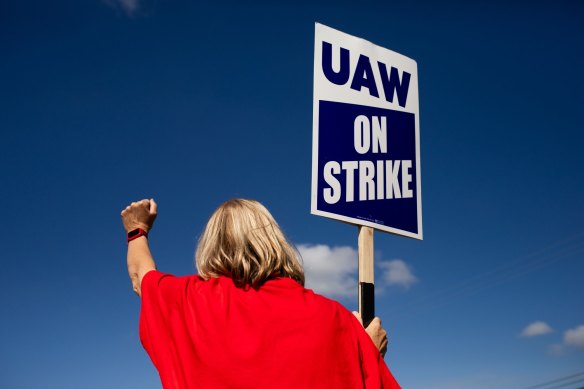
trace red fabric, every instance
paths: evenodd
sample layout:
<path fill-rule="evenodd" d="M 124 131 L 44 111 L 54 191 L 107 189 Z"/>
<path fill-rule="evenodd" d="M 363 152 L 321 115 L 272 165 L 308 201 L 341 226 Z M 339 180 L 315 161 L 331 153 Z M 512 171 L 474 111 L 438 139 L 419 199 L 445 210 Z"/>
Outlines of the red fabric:
<path fill-rule="evenodd" d="M 151 270 L 144 277 L 141 285 L 142 301 L 140 320 L 140 337 L 143 345 L 158 370 L 164 389 L 221 388 L 238 388 L 242 389 L 261 388 L 293 389 L 306 388 L 383 388 L 387 389 L 400 388 L 367 334 L 354 316 L 338 303 L 316 294 L 288 278 L 280 278 L 268 281 L 258 290 L 236 288 L 230 278 L 222 277 L 205 281 L 196 275 L 179 277 Z"/>

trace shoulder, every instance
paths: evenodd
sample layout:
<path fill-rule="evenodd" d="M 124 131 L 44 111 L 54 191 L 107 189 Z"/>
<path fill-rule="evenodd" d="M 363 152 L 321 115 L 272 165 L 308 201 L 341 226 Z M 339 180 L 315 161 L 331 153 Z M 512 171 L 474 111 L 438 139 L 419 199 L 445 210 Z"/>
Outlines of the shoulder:
<path fill-rule="evenodd" d="M 339 302 L 326 296 L 317 293 L 310 289 L 304 288 L 306 294 L 312 295 L 315 301 L 317 301 L 320 305 L 328 307 L 336 311 L 340 315 L 344 317 L 349 317 L 353 316 L 352 313 Z"/>
<path fill-rule="evenodd" d="M 168 273 L 161 272 L 157 270 L 151 270 L 143 276 L 141 287 L 142 289 L 142 298 L 158 294 L 167 295 L 176 293 L 192 284 L 200 283 L 203 281 L 200 276 L 196 275 L 178 276 Z"/>
<path fill-rule="evenodd" d="M 158 285 L 163 282 L 180 282 L 181 280 L 193 276 L 176 276 L 172 274 L 159 271 L 159 270 L 154 269 L 149 271 L 145 274 L 142 282 L 147 284 Z"/>
<path fill-rule="evenodd" d="M 312 300 L 318 315 L 325 319 L 328 317 L 333 322 L 336 327 L 342 327 L 351 332 L 358 330 L 362 326 L 356 317 L 343 305 L 338 301 L 317 293 L 310 289 L 303 288 L 305 296 L 311 300 Z"/>

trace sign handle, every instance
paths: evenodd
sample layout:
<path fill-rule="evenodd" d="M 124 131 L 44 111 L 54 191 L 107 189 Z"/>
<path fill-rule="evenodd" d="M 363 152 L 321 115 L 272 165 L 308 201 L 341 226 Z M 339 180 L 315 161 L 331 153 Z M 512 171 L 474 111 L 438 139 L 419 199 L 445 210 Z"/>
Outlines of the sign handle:
<path fill-rule="evenodd" d="M 359 226 L 358 239 L 359 279 L 359 309 L 365 329 L 368 326 L 375 316 L 374 285 L 374 242 L 373 237 L 374 229 L 371 227 Z"/>

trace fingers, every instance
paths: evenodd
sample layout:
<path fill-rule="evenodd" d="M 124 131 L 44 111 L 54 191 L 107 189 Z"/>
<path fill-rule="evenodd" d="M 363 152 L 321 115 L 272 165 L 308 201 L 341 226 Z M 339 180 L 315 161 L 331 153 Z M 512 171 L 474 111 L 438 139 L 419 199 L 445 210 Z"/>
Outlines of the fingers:
<path fill-rule="evenodd" d="M 373 329 L 382 328 L 381 321 L 382 320 L 378 317 L 374 317 L 370 323 L 367 328 L 371 328 L 370 327 Z"/>
<path fill-rule="evenodd" d="M 377 348 L 384 357 L 387 350 L 388 341 L 387 334 L 386 330 L 382 327 L 382 323 L 380 317 L 375 317 L 368 326 L 365 330 L 370 337 Z"/>
<path fill-rule="evenodd" d="M 379 332 L 379 333 L 381 337 L 381 341 L 379 346 L 379 350 L 382 356 L 383 357 L 384 357 L 387 351 L 387 349 L 389 341 L 388 339 L 386 330 L 382 327 L 380 327 Z"/>
<path fill-rule="evenodd" d="M 381 350 L 387 350 L 388 342 L 389 344 L 387 337 L 384 337 L 381 343 Z"/>
<path fill-rule="evenodd" d="M 355 311 L 352 312 L 354 316 L 358 319 L 361 324 L 362 325 L 363 325 L 362 318 L 359 312 Z"/>
<path fill-rule="evenodd" d="M 131 207 L 130 205 L 128 206 L 124 209 L 122 210 L 121 215 L 123 217 L 128 213 Z"/>
<path fill-rule="evenodd" d="M 157 205 L 154 201 L 153 199 L 144 199 L 142 200 L 130 203 L 121 213 L 123 214 L 133 208 L 143 207 L 147 208 L 150 212 L 151 213 L 156 213 L 157 211 Z"/>
<path fill-rule="evenodd" d="M 384 357 L 387 352 L 388 341 L 386 339 L 385 341 L 380 349 L 380 352 L 383 358 Z"/>

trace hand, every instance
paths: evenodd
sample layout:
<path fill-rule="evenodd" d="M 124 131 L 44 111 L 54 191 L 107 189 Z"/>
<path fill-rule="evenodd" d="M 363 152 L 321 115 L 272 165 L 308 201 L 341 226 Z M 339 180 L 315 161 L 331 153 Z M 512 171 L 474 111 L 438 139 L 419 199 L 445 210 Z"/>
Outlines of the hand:
<path fill-rule="evenodd" d="M 121 214 L 123 225 L 126 231 L 126 233 L 138 228 L 141 228 L 147 232 L 151 229 L 157 215 L 157 205 L 153 199 L 149 200 L 145 199 L 137 202 L 133 202 L 122 211 Z"/>
<path fill-rule="evenodd" d="M 379 317 L 375 317 L 368 326 L 365 330 L 372 340 L 374 344 L 378 349 L 383 357 L 384 357 L 387 351 L 387 347 L 388 343 L 387 333 L 382 326 L 381 320 Z M 353 314 L 358 319 L 361 324 L 363 324 L 361 316 L 359 313 L 354 311 Z"/>

